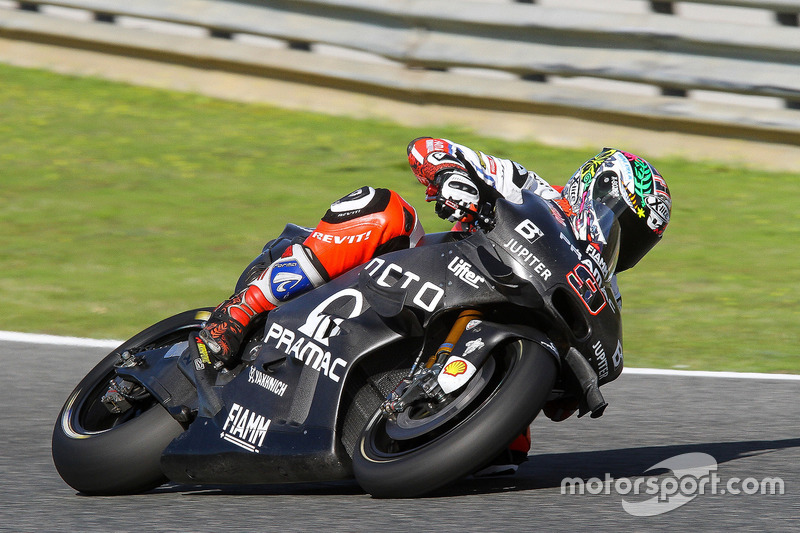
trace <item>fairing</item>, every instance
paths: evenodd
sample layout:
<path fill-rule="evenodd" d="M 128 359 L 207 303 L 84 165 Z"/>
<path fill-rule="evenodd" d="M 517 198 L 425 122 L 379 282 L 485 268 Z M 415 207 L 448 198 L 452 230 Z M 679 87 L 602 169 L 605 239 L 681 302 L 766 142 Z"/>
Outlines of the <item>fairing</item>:
<path fill-rule="evenodd" d="M 417 248 L 385 254 L 270 312 L 261 336 L 248 346 L 243 368 L 220 378 L 214 389 L 224 407 L 210 417 L 198 417 L 181 436 L 173 441 L 162 456 L 162 469 L 171 480 L 183 483 L 235 483 L 306 482 L 350 477 L 350 457 L 342 439 L 342 406 L 353 399 L 353 383 L 363 378 L 364 366 L 380 360 L 381 372 L 406 371 L 420 352 L 430 348 L 430 332 L 439 317 L 465 308 L 503 309 L 496 317 L 514 323 L 506 325 L 512 335 L 531 338 L 555 354 L 565 355 L 558 342 L 575 346 L 589 362 L 603 384 L 615 378 L 622 370 L 620 309 L 607 274 L 609 265 L 590 243 L 576 240 L 557 204 L 525 192 L 521 205 L 498 200 L 495 228 L 487 233 L 429 235 Z M 499 322 L 487 322 L 482 350 L 474 352 L 476 358 L 508 337 Z M 473 329 L 463 342 L 479 340 L 480 330 Z M 454 353 L 467 351 L 462 342 Z"/>

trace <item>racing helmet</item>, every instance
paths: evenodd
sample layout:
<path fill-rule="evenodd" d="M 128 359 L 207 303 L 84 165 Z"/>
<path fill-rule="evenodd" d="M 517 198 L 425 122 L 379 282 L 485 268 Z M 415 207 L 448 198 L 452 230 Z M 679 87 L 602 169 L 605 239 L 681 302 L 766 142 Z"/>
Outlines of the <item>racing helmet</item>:
<path fill-rule="evenodd" d="M 605 149 L 582 164 L 567 182 L 563 190 L 562 195 L 571 227 L 578 239 L 587 241 L 600 253 L 609 274 L 626 270 L 637 264 L 660 239 L 669 222 L 671 211 L 671 197 L 665 180 L 653 166 L 641 157 L 612 148 Z"/>

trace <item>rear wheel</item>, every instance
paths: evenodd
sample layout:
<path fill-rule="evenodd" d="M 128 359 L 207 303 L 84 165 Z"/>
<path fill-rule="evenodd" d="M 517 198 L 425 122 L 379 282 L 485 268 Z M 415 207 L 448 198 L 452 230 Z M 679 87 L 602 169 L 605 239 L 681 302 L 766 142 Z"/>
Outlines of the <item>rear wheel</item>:
<path fill-rule="evenodd" d="M 407 419 L 401 428 L 378 411 L 369 421 L 360 438 L 353 457 L 353 467 L 357 481 L 368 492 L 377 497 L 414 497 L 432 491 L 473 472 L 497 455 L 531 422 L 543 405 L 556 380 L 557 368 L 555 358 L 539 345 L 530 341 L 519 339 L 496 349 L 487 362 L 466 387 L 454 393 L 434 409 L 410 407 Z"/>
<path fill-rule="evenodd" d="M 53 431 L 52 452 L 54 463 L 62 479 L 75 489 L 86 494 L 114 494 L 142 492 L 153 488 L 166 481 L 160 469 L 160 455 L 164 448 L 183 431 L 183 427 L 160 405 L 141 388 L 130 408 L 119 414 L 112 414 L 101 401 L 116 374 L 115 365 L 120 359 L 118 354 L 126 350 L 166 346 L 185 340 L 190 330 L 199 328 L 207 309 L 184 312 L 159 322 L 135 336 L 106 357 L 86 375 L 69 397 L 58 417 Z"/>

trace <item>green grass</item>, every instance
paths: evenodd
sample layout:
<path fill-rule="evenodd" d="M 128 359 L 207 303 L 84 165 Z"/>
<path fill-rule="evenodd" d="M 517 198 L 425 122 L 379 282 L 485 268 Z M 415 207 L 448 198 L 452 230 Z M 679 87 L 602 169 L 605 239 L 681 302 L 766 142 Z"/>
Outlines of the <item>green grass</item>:
<path fill-rule="evenodd" d="M 393 188 L 415 204 L 428 231 L 446 229 L 448 225 L 436 218 L 406 164 L 405 147 L 409 140 L 423 134 L 448 137 L 488 152 L 517 159 L 554 183 L 563 183 L 577 165 L 598 148 L 567 150 L 490 139 L 449 127 L 419 130 L 376 121 L 353 120 L 221 101 L 194 95 L 147 89 L 0 65 L 0 300 L 3 304 L 3 329 L 106 338 L 125 338 L 162 317 L 196 306 L 213 305 L 229 295 L 241 270 L 288 221 L 313 226 L 332 200 L 364 184 Z M 629 366 L 752 371 L 798 372 L 800 217 L 798 210 L 800 186 L 796 175 L 753 172 L 731 167 L 672 160 L 652 160 L 667 178 L 674 197 L 673 221 L 663 241 L 637 268 L 619 276 L 624 297 L 626 362 Z"/>

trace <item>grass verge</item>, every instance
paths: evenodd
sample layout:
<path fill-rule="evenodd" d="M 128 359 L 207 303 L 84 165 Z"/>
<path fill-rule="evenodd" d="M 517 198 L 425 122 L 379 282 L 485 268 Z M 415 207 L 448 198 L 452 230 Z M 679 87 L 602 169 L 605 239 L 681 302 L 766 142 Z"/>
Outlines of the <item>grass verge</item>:
<path fill-rule="evenodd" d="M 419 130 L 377 121 L 355 120 L 227 102 L 195 95 L 147 89 L 0 65 L 0 299 L 4 304 L 3 329 L 106 338 L 126 338 L 160 318 L 195 306 L 214 305 L 227 296 L 242 269 L 288 221 L 313 226 L 332 200 L 364 184 L 394 188 L 415 205 L 428 231 L 447 229 L 422 200 L 423 191 L 406 166 L 405 145 L 419 135 L 444 136 L 496 155 L 512 157 L 554 183 L 563 183 L 577 165 L 601 146 L 581 151 L 502 141 L 447 127 Z M 673 221 L 663 242 L 635 269 L 619 276 L 624 297 L 626 365 L 670 368 L 800 373 L 798 258 L 800 254 L 800 182 L 792 174 L 758 173 L 728 166 L 653 159 L 670 184 L 674 201 Z"/>

